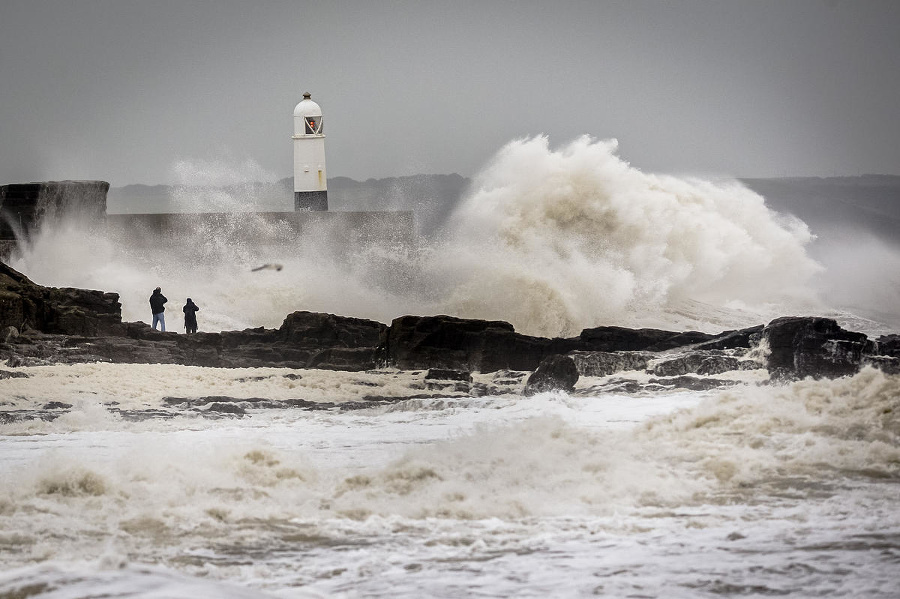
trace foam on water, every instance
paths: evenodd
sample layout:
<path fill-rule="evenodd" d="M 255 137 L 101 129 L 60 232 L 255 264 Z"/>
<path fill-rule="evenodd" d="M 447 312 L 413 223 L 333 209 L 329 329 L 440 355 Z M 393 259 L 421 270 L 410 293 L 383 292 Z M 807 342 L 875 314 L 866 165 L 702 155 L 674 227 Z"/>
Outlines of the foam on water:
<path fill-rule="evenodd" d="M 209 420 L 186 416 L 131 424 L 97 404 L 75 405 L 69 416 L 28 431 L 2 424 L 4 457 L 0 465 L 0 551 L 5 569 L 44 560 L 67 571 L 75 563 L 87 564 L 83 584 L 100 588 L 120 578 L 96 565 L 112 553 L 216 580 L 240 581 L 261 588 L 290 589 L 298 584 L 361 595 L 413 595 L 442 588 L 466 572 L 495 597 L 530 588 L 535 594 L 561 584 L 578 596 L 598 566 L 595 559 L 580 562 L 578 555 L 601 555 L 614 590 L 620 579 L 659 586 L 659 596 L 671 596 L 672 580 L 700 584 L 687 573 L 754 563 L 765 569 L 726 577 L 744 584 L 794 584 L 769 554 L 790 551 L 796 560 L 814 550 L 836 564 L 862 563 L 874 596 L 889 596 L 890 582 L 879 562 L 852 549 L 854 543 L 890 545 L 900 534 L 896 489 L 900 468 L 900 379 L 868 368 L 855 377 L 831 381 L 808 380 L 785 386 L 739 386 L 720 393 L 657 395 L 649 399 L 564 396 L 469 398 L 357 412 L 262 411 L 242 420 Z M 258 383 L 272 396 L 287 393 L 278 379 L 239 383 L 212 369 L 148 366 L 144 376 L 124 376 L 117 365 L 92 365 L 94 380 L 108 378 L 125 405 L 156 407 L 165 394 L 207 388 L 249 394 Z M 63 400 L 69 380 L 72 396 L 84 396 L 70 367 L 33 368 L 32 389 L 16 386 L 17 406 L 36 405 L 52 390 Z M 347 374 L 303 372 L 292 393 L 339 392 Z M 830 565 L 803 571 L 804 584 L 833 590 Z M 552 554 L 575 573 L 571 580 L 545 568 Z M 64 576 L 52 570 L 12 572 L 13 580 Z M 735 555 L 721 549 L 727 535 L 746 540 Z M 536 567 L 545 573 L 515 585 L 510 579 Z M 134 583 L 155 585 L 169 582 L 137 576 Z M 2 380 L 4 390 L 23 379 Z M 622 417 L 644 424 L 621 426 Z M 98 400 L 108 393 L 98 384 Z"/>
<path fill-rule="evenodd" d="M 164 508 L 174 524 L 193 521 L 199 512 L 228 504 L 229 519 L 270 515 L 285 518 L 333 515 L 473 518 L 604 514 L 637 506 L 690 505 L 775 481 L 803 477 L 823 482 L 839 471 L 842 475 L 893 479 L 900 476 L 900 378 L 869 369 L 852 378 L 833 381 L 804 381 L 788 387 L 740 387 L 711 396 L 692 409 L 654 418 L 636 429 L 603 428 L 601 433 L 583 424 L 591 418 L 568 419 L 565 412 L 588 413 L 587 405 L 565 407 L 546 395 L 527 404 L 500 398 L 458 410 L 458 434 L 444 426 L 430 429 L 429 422 L 456 417 L 457 407 L 451 399 L 437 409 L 392 413 L 295 415 L 283 424 L 270 420 L 244 430 L 240 441 L 229 434 L 230 424 L 183 421 L 152 426 L 117 427 L 98 405 L 76 407 L 66 419 L 44 424 L 44 432 L 97 430 L 143 432 L 125 443 L 121 433 L 111 433 L 124 447 L 95 463 L 92 447 L 68 447 L 63 454 L 44 455 L 36 464 L 21 460 L 19 473 L 6 472 L 10 504 L 71 502 L 73 497 L 96 497 L 114 503 L 128 496 L 128 511 L 155 513 Z M 262 440 L 294 428 L 301 435 L 304 427 L 347 427 L 360 429 L 397 426 L 394 435 L 409 427 L 403 455 L 365 468 L 332 467 L 316 459 L 317 448 L 299 440 L 284 447 Z M 421 433 L 438 435 L 418 450 L 408 446 Z M 490 405 L 490 420 L 479 416 Z M 228 500 L 229 493 L 238 493 L 241 501 Z M 2 425 L 9 434 L 17 425 Z"/>
<path fill-rule="evenodd" d="M 482 172 L 437 239 L 415 248 L 361 247 L 347 255 L 345 240 L 322 231 L 288 242 L 241 239 L 241 235 L 199 230 L 183 239 L 167 237 L 149 248 L 84 232 L 83 223 L 72 221 L 41 231 L 11 264 L 41 284 L 96 288 L 120 293 L 125 320 L 148 320 L 148 292 L 159 284 L 170 299 L 170 319 L 180 320 L 177 309 L 188 295 L 200 306 L 201 331 L 279 325 L 286 314 L 299 308 L 388 321 L 403 314 L 449 314 L 511 321 L 520 332 L 545 335 L 572 335 L 587 327 L 604 325 L 688 327 L 714 331 L 763 322 L 765 318 L 793 311 L 822 311 L 809 284 L 820 268 L 804 251 L 812 236 L 804 224 L 769 211 L 762 197 L 735 182 L 645 174 L 616 156 L 616 142 L 582 137 L 559 149 L 551 149 L 545 136 L 509 142 Z M 187 180 L 174 195 L 180 211 L 203 208 L 245 213 L 261 194 L 248 181 L 264 176 L 244 164 L 231 178 L 222 168 L 181 166 Z M 202 185 L 224 180 L 233 185 L 225 198 L 204 190 Z M 262 262 L 281 262 L 283 271 L 250 272 Z M 240 192 L 239 180 L 247 181 L 247 194 Z"/>

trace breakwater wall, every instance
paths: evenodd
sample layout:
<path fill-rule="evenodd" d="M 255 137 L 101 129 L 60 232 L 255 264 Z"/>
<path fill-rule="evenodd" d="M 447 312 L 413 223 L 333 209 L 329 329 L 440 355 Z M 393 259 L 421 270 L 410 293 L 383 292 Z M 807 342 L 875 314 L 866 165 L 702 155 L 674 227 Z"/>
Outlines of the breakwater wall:
<path fill-rule="evenodd" d="M 28 240 L 37 230 L 63 218 L 80 222 L 89 230 L 96 230 L 130 245 L 154 245 L 162 240 L 227 239 L 252 246 L 287 245 L 301 241 L 318 240 L 335 248 L 350 250 L 364 246 L 413 247 L 415 236 L 415 217 L 413 211 L 295 211 L 107 214 L 107 195 L 109 183 L 102 181 L 50 181 L 0 186 L 0 260 L 7 260 L 20 242 Z"/>
<path fill-rule="evenodd" d="M 125 236 L 133 242 L 142 240 L 151 241 L 160 237 L 171 238 L 184 238 L 226 235 L 233 239 L 264 244 L 286 244 L 299 238 L 323 235 L 349 248 L 361 245 L 381 244 L 409 246 L 414 241 L 414 215 L 412 211 L 376 212 L 350 212 L 298 211 L 290 212 L 175 213 L 157 214 L 110 214 L 106 216 L 106 224 L 111 236 Z"/>
<path fill-rule="evenodd" d="M 80 181 L 67 180 L 63 181 L 34 182 L 22 184 L 12 184 L 0 186 L 0 259 L 5 259 L 15 246 L 18 240 L 25 239 L 42 225 L 61 218 L 77 218 L 94 225 L 101 225 L 105 221 L 107 195 L 110 185 L 104 181 Z"/>

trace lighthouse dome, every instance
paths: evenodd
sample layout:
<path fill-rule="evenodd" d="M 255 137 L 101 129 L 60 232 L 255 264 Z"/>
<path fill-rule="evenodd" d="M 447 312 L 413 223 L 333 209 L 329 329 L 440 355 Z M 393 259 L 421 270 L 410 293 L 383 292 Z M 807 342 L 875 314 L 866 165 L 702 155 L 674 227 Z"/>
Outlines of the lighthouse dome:
<path fill-rule="evenodd" d="M 307 92 L 303 94 L 304 99 L 296 105 L 293 113 L 294 125 L 294 136 L 306 137 L 313 136 L 319 137 L 323 136 L 322 113 L 320 106 L 315 102 L 311 100 L 311 94 Z"/>
<path fill-rule="evenodd" d="M 318 117 L 322 116 L 322 112 L 320 106 L 311 99 L 311 94 L 307 92 L 303 95 L 304 99 L 296 105 L 293 115 L 296 117 L 310 117 L 308 116 Z"/>

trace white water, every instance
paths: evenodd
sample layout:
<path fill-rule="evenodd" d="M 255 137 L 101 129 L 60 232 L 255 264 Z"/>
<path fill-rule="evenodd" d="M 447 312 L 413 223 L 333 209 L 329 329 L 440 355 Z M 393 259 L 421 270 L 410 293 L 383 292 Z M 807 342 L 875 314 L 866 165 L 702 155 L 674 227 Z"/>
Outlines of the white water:
<path fill-rule="evenodd" d="M 162 396 L 228 392 L 231 396 L 353 400 L 377 383 L 389 395 L 422 378 L 422 373 L 351 374 L 301 370 L 304 379 L 287 381 L 277 369 L 230 370 L 187 367 L 97 364 L 26 369 L 32 378 L 0 380 L 0 391 L 20 410 L 67 399 L 75 407 L 55 421 L 1 424 L 0 560 L 7 573 L 0 577 L 0 597 L 35 580 L 62 586 L 40 597 L 86 597 L 103 589 L 118 597 L 162 585 L 172 596 L 237 596 L 246 587 L 282 596 L 612 596 L 691 596 L 776 594 L 891 597 L 899 590 L 896 568 L 900 555 L 900 379 L 870 369 L 851 379 L 770 387 L 743 386 L 719 393 L 677 393 L 643 397 L 599 396 L 561 394 L 409 401 L 363 412 L 260 410 L 243 419 L 207 419 L 187 412 L 135 422 L 123 419 L 116 409 L 166 409 Z M 236 589 L 218 595 L 217 580 Z"/>
<path fill-rule="evenodd" d="M 177 597 L 700 597 L 789 595 L 793 597 L 897 597 L 900 590 L 900 378 L 868 369 L 851 379 L 756 386 L 757 374 L 725 392 L 614 395 L 593 393 L 596 381 L 582 380 L 573 395 L 418 398 L 366 411 L 251 409 L 246 418 L 216 417 L 167 404 L 162 398 L 218 395 L 337 403 L 360 400 L 369 394 L 403 397 L 421 389 L 423 373 L 294 371 L 146 365 L 89 364 L 15 369 L 30 377 L 0 379 L 0 415 L 31 416 L 0 425 L 0 598 Z M 187 295 L 200 304 L 201 331 L 279 325 L 286 314 L 302 308 L 387 321 L 402 314 L 450 314 L 509 320 L 522 332 L 555 335 L 606 324 L 723 330 L 794 312 L 830 312 L 811 292 L 819 267 L 805 253 L 810 236 L 803 223 L 784 221 L 765 207 L 764 199 L 736 184 L 643 174 L 614 155 L 614 143 L 580 139 L 556 151 L 539 138 L 510 143 L 483 172 L 445 230 L 445 237 L 414 252 L 374 247 L 344 257 L 339 241 L 317 236 L 285 245 L 252 246 L 200 230 L 189 240 L 171 240 L 152 251 L 89 234 L 75 221 L 41 234 L 12 264 L 41 284 L 95 288 L 120 292 L 125 320 L 148 320 L 147 296 L 161 284 L 175 314 Z M 246 197 L 215 197 L 185 185 L 181 201 L 229 207 Z M 249 271 L 265 261 L 285 264 L 283 271 Z M 843 315 L 861 331 L 880 325 Z M 43 408 L 52 401 L 72 408 Z"/>

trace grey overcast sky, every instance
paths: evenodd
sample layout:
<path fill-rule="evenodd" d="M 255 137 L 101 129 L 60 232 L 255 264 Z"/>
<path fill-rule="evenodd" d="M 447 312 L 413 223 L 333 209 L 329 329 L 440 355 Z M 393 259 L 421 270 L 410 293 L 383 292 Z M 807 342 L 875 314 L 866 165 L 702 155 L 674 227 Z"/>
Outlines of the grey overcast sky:
<path fill-rule="evenodd" d="M 328 175 L 361 179 L 424 173 L 476 174 L 499 148 L 512 139 L 545 133 L 557 147 L 580 135 L 619 139 L 621 157 L 643 171 L 753 177 L 873 173 L 900 174 L 900 0 L 702 0 L 389 2 L 385 1 L 0 0 L 0 184 L 51 179 L 104 179 L 115 185 L 171 183 L 177 162 L 253 171 L 250 164 L 277 178 L 291 176 L 292 109 L 308 90 L 324 111 Z"/>

